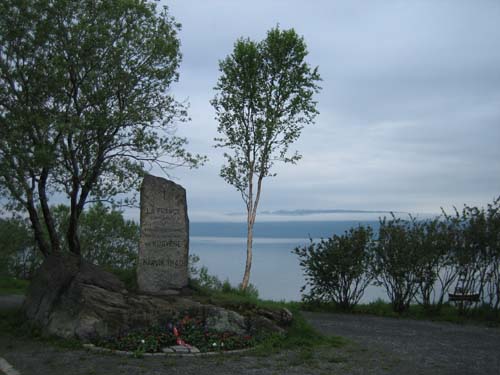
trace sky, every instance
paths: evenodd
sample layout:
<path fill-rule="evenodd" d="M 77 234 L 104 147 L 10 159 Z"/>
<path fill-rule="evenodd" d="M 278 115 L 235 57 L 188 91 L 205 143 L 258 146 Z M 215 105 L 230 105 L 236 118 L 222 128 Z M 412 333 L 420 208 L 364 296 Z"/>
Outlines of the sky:
<path fill-rule="evenodd" d="M 172 86 L 172 92 L 178 100 L 189 100 L 191 122 L 178 126 L 178 135 L 187 137 L 190 151 L 207 155 L 210 160 L 198 170 L 176 169 L 170 175 L 187 190 L 189 213 L 191 221 L 214 221 L 235 220 L 245 208 L 238 192 L 218 175 L 223 161 L 222 150 L 213 148 L 217 125 L 214 111 L 209 102 L 214 96 L 214 87 L 219 76 L 218 62 L 231 53 L 236 40 L 243 36 L 258 41 L 264 39 L 268 30 L 278 25 L 283 29 L 293 28 L 304 38 L 309 50 L 307 61 L 320 69 L 322 91 L 317 97 L 319 114 L 314 125 L 306 127 L 295 147 L 304 157 L 297 165 L 275 164 L 276 177 L 264 180 L 260 211 L 308 209 L 392 210 L 424 214 L 440 213 L 440 207 L 450 210 L 463 205 L 485 205 L 500 194 L 500 1 L 422 1 L 308 1 L 173 0 L 163 2 L 183 28 L 180 32 L 182 60 L 179 82 Z M 338 215 L 310 215 L 301 219 L 347 218 L 346 214 Z M 127 214 L 138 218 L 138 210 L 131 210 Z M 273 215 L 262 215 L 261 220 L 272 219 Z"/>

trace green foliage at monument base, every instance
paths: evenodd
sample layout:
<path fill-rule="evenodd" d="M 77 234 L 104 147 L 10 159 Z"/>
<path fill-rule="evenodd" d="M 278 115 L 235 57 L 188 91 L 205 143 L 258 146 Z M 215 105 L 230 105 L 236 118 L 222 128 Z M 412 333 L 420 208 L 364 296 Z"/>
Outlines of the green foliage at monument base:
<path fill-rule="evenodd" d="M 236 287 L 231 285 L 228 280 L 223 282 L 213 275 L 209 275 L 205 267 L 198 271 L 194 268 L 194 277 L 190 282 L 190 286 L 195 292 L 193 298 L 203 303 L 209 303 L 236 311 L 241 314 L 260 308 L 275 309 L 286 308 L 292 312 L 293 320 L 285 335 L 274 334 L 267 337 L 256 345 L 251 354 L 262 356 L 268 355 L 283 350 L 300 350 L 300 355 L 310 352 L 312 348 L 325 347 L 338 347 L 344 344 L 345 340 L 339 337 L 327 337 L 316 331 L 304 318 L 301 313 L 302 304 L 298 302 L 275 301 L 259 299 L 257 288 L 251 284 L 243 290 L 240 286 Z M 302 358 L 305 363 L 308 358 Z"/>
<path fill-rule="evenodd" d="M 110 272 L 116 275 L 124 284 L 127 290 L 132 291 L 136 291 L 137 289 L 137 283 L 136 270 L 134 269 L 122 269 L 110 268 L 106 268 L 106 271 Z"/>

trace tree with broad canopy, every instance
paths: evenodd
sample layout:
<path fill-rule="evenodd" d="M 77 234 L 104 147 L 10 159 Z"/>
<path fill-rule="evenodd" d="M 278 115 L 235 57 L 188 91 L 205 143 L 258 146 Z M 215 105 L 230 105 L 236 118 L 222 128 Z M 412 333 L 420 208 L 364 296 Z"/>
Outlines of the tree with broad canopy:
<path fill-rule="evenodd" d="M 70 210 L 65 242 L 72 253 L 80 255 L 81 249 L 78 232 L 78 222 L 86 203 L 98 201 L 116 202 L 116 195 L 136 189 L 146 168 L 158 165 L 164 168 L 180 165 L 196 167 L 204 158 L 185 151 L 186 139 L 174 136 L 176 124 L 187 120 L 186 108 L 169 93 L 169 88 L 178 78 L 177 70 L 181 59 L 178 31 L 181 26 L 170 16 L 167 8 L 157 9 L 155 2 L 138 0 L 5 0 L 0 3 L 0 129 L 0 193 L 9 199 L 9 208 L 27 211 L 38 247 L 44 256 L 61 253 L 62 241 L 57 232 L 49 200 L 55 192 L 68 197 Z"/>

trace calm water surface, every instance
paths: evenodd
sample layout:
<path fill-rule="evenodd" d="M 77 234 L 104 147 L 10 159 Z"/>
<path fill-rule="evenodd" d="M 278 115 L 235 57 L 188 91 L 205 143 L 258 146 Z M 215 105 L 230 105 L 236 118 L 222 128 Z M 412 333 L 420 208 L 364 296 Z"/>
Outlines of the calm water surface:
<path fill-rule="evenodd" d="M 291 251 L 298 246 L 303 246 L 309 242 L 307 235 L 302 238 L 255 238 L 253 248 L 253 259 L 251 275 L 251 283 L 258 288 L 260 297 L 266 299 L 296 301 L 301 299 L 300 289 L 305 283 L 303 274 L 299 264 L 298 257 Z M 208 267 L 209 274 L 217 275 L 221 280 L 227 279 L 234 285 L 238 285 L 242 280 L 246 257 L 246 237 L 239 237 L 190 236 L 190 252 L 196 254 L 200 257 L 200 264 Z M 362 301 L 367 302 L 380 298 L 386 299 L 384 290 L 369 286 Z"/>

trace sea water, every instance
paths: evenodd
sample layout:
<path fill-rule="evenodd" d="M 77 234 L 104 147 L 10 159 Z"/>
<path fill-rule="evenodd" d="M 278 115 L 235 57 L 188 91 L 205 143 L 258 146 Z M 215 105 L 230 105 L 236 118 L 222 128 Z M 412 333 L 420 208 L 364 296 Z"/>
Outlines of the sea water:
<path fill-rule="evenodd" d="M 310 243 L 310 238 L 316 239 L 329 237 L 333 234 L 340 234 L 354 226 L 361 225 L 371 225 L 376 231 L 379 222 L 336 221 L 338 222 L 282 222 L 256 223 L 253 245 L 253 258 L 250 282 L 256 286 L 259 291 L 259 296 L 264 299 L 295 301 L 301 300 L 301 287 L 305 285 L 305 277 L 299 263 L 299 257 L 291 251 L 297 247 L 302 247 Z M 207 266 L 209 274 L 215 275 L 222 280 L 228 280 L 233 285 L 238 285 L 242 281 L 246 258 L 246 223 L 191 223 L 190 252 L 199 256 L 200 260 L 199 266 Z M 378 298 L 387 299 L 384 290 L 377 287 L 369 286 L 361 302 L 369 302 Z"/>

